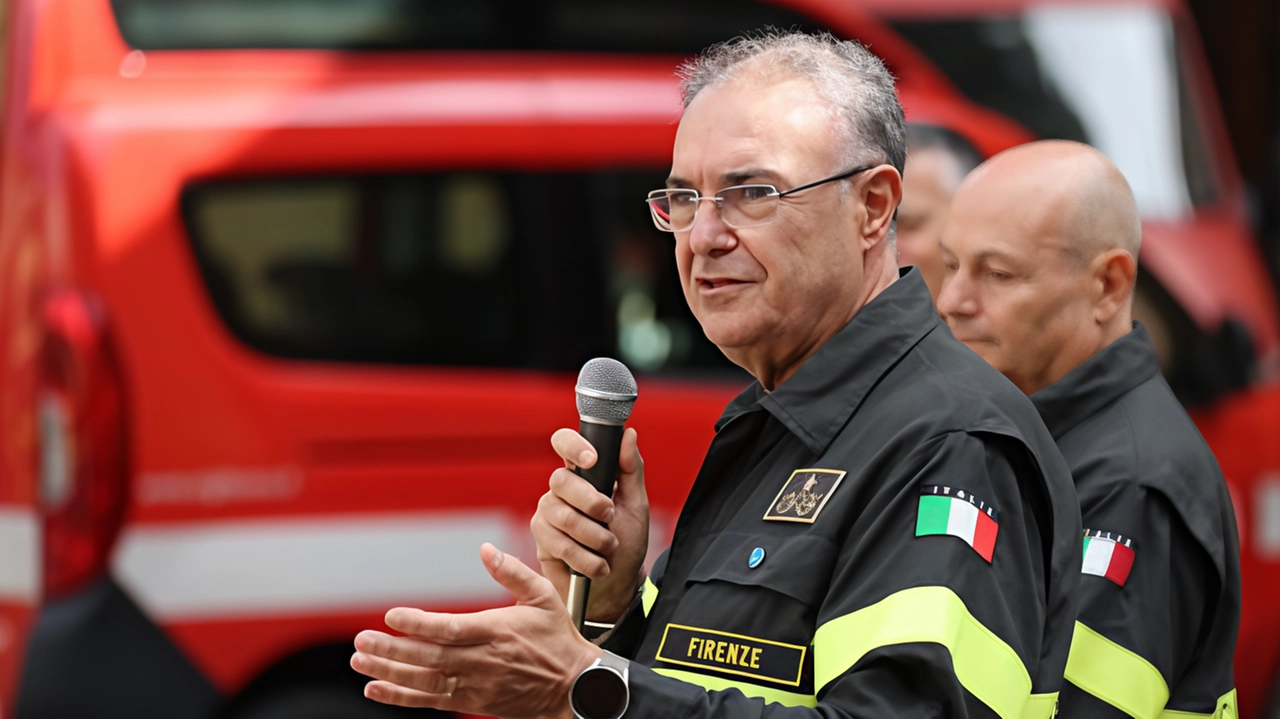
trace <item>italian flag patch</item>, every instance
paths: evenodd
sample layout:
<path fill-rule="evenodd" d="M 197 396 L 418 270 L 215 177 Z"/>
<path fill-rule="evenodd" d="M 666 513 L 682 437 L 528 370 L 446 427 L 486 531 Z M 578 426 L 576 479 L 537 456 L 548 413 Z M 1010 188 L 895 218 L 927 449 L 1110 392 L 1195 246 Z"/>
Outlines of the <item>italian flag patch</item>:
<path fill-rule="evenodd" d="M 955 536 L 966 542 L 987 562 L 991 563 L 998 530 L 997 514 L 995 508 L 978 499 L 965 490 L 936 485 L 922 486 L 917 518 L 916 536 L 943 535 Z"/>
<path fill-rule="evenodd" d="M 1086 529 L 1084 534 L 1082 574 L 1106 577 L 1120 586 L 1124 586 L 1135 558 L 1135 547 L 1132 539 L 1110 532 Z"/>

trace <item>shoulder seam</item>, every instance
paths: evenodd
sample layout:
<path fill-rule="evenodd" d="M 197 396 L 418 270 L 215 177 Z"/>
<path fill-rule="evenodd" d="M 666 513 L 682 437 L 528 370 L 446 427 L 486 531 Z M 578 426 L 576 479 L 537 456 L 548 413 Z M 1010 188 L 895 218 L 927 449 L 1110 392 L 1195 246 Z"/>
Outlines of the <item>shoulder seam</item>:
<path fill-rule="evenodd" d="M 1148 486 L 1138 469 L 1141 465 L 1138 455 L 1139 449 L 1135 429 L 1131 418 L 1123 402 L 1117 400 L 1116 406 L 1120 411 L 1124 419 L 1128 435 L 1129 457 L 1131 464 L 1129 472 L 1135 483 L 1144 487 Z"/>

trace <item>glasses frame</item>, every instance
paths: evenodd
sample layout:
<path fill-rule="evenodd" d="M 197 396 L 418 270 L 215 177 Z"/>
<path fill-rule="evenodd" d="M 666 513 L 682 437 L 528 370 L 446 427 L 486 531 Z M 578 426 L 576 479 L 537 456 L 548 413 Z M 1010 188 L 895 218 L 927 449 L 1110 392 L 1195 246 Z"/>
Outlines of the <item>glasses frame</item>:
<path fill-rule="evenodd" d="M 764 183 L 755 183 L 736 185 L 720 189 L 713 196 L 701 196 L 697 190 L 686 188 L 665 188 L 651 191 L 645 201 L 649 206 L 654 224 L 660 231 L 672 233 L 691 230 L 695 224 L 702 201 L 713 201 L 721 212 L 725 201 L 722 193 L 732 190 L 740 190 L 746 188 L 770 188 L 765 196 L 781 199 L 791 195 L 829 183 L 850 178 L 866 171 L 873 169 L 880 165 L 868 165 L 859 167 L 784 191 L 779 191 L 775 185 Z M 673 227 L 663 228 L 655 202 L 662 196 L 673 191 L 692 192 L 697 205 L 692 220 L 687 227 L 677 229 Z M 767 225 L 776 220 L 776 204 L 774 213 L 768 220 L 754 224 L 742 225 L 731 223 L 721 214 L 721 220 L 728 226 L 735 229 L 742 229 Z"/>

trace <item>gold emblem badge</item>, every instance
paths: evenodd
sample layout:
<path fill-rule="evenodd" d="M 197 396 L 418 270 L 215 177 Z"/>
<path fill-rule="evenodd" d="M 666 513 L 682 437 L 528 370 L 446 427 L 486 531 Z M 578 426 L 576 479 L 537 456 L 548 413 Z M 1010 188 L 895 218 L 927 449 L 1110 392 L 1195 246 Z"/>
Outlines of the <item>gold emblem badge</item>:
<path fill-rule="evenodd" d="M 763 517 L 766 520 L 810 523 L 814 522 L 846 473 L 845 471 L 809 468 L 795 470 L 783 487 Z"/>

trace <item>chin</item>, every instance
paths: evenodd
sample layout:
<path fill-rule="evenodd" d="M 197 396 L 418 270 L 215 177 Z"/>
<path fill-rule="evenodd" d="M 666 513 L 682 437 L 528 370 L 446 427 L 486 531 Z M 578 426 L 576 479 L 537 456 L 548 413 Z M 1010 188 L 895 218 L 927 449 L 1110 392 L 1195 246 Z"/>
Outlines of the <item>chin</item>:
<path fill-rule="evenodd" d="M 742 321 L 742 318 L 730 316 L 726 313 L 711 313 L 711 317 L 698 317 L 706 338 L 730 356 L 737 349 L 750 346 L 757 343 L 761 334 L 759 327 Z"/>
<path fill-rule="evenodd" d="M 1003 365 L 1002 357 L 997 347 L 988 342 L 972 341 L 962 342 L 976 354 L 994 367 L 998 369 Z"/>

